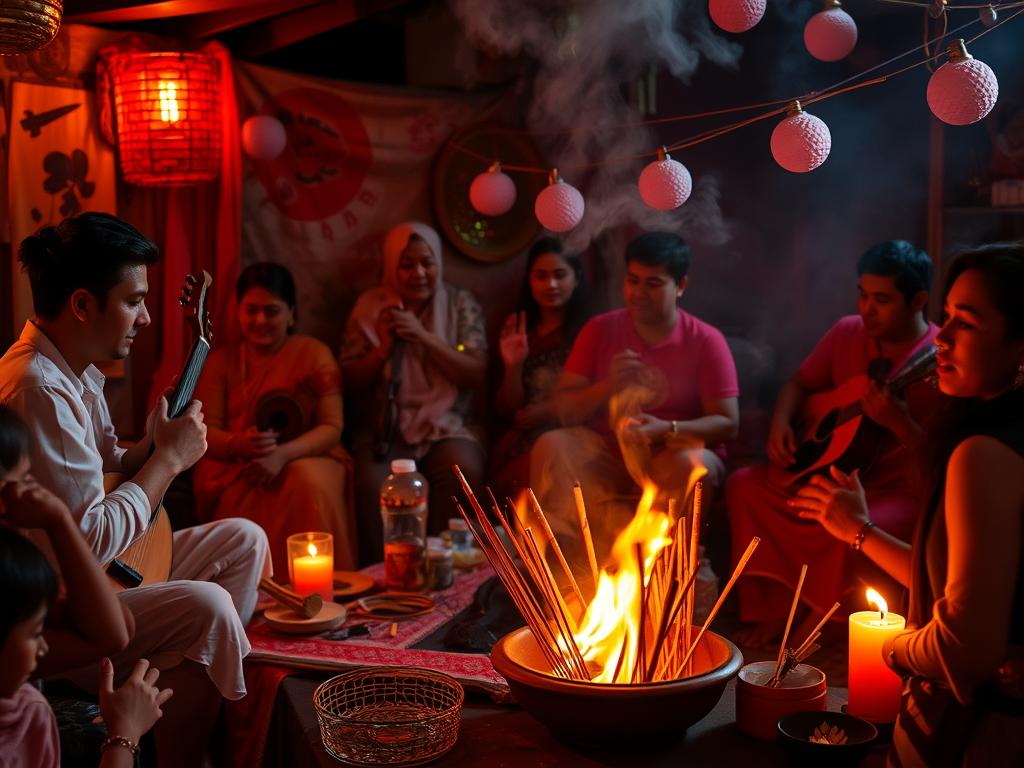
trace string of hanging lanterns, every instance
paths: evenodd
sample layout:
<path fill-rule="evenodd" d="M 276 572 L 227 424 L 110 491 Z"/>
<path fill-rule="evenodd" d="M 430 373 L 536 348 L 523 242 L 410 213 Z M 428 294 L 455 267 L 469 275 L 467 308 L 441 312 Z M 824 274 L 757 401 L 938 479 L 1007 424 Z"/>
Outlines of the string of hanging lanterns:
<path fill-rule="evenodd" d="M 864 82 L 868 75 L 927 47 L 944 39 L 945 29 L 942 35 L 827 88 L 795 98 L 692 115 L 683 115 L 637 123 L 644 125 L 705 117 L 758 108 L 773 107 L 768 112 L 702 133 L 657 152 L 657 158 L 645 166 L 638 179 L 638 190 L 643 203 L 658 211 L 671 211 L 686 203 L 694 184 L 689 169 L 668 154 L 784 113 L 785 117 L 773 129 L 770 146 L 774 160 L 785 170 L 796 173 L 810 172 L 826 161 L 831 148 L 831 134 L 825 122 L 806 111 L 804 106 L 854 90 L 880 84 L 919 66 L 931 64 L 937 54 Z M 989 66 L 970 55 L 966 45 L 1024 13 L 1024 0 L 994 5 L 968 5 L 949 8 L 946 0 L 919 3 L 914 0 L 880 0 L 928 9 L 939 8 L 939 16 L 951 10 L 980 9 L 979 17 L 953 30 L 953 35 L 979 22 L 986 28 L 966 42 L 959 37 L 946 49 L 947 61 L 930 75 L 926 100 L 935 117 L 950 125 L 967 125 L 983 119 L 992 109 L 998 97 L 998 80 Z M 826 0 L 823 10 L 811 17 L 804 29 L 804 42 L 812 56 L 823 61 L 838 61 L 851 53 L 857 42 L 857 28 L 853 18 L 842 9 L 839 0 Z M 583 217 L 585 202 L 581 192 L 561 178 L 557 169 L 505 166 L 508 171 L 549 174 L 549 184 L 536 198 L 534 208 L 537 219 L 548 230 L 560 233 L 571 231 Z M 470 186 L 470 202 L 479 213 L 494 217 L 508 212 L 516 202 L 515 184 L 496 159 Z M 716 24 L 727 31 L 741 32 L 751 29 L 764 16 L 765 0 L 709 0 L 709 13 Z M 634 158 L 610 158 L 571 169 L 582 170 Z M 482 160 L 488 159 L 465 147 L 455 147 Z M 1019 9 L 999 20 L 998 10 Z"/>

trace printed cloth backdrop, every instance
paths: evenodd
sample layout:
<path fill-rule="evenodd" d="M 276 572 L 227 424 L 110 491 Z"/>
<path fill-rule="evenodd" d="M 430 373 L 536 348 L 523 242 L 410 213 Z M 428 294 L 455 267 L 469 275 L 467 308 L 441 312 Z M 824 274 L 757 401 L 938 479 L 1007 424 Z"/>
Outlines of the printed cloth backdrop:
<path fill-rule="evenodd" d="M 297 281 L 300 329 L 337 348 L 347 313 L 360 291 L 379 282 L 379 243 L 387 228 L 410 217 L 433 223 L 430 207 L 430 174 L 436 153 L 457 128 L 482 118 L 494 96 L 458 95 L 328 81 L 238 62 L 235 71 L 241 119 L 254 114 L 275 114 L 287 128 L 287 146 L 279 157 L 268 161 L 245 159 L 243 186 L 242 265 L 264 260 L 279 261 L 291 269 Z"/>

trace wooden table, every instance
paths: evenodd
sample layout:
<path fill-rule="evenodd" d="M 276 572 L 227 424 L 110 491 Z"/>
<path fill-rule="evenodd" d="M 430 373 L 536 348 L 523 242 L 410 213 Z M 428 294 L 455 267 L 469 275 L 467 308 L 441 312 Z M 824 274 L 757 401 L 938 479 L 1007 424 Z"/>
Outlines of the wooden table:
<path fill-rule="evenodd" d="M 623 751 L 581 749 L 558 741 L 537 721 L 520 707 L 496 705 L 487 699 L 468 691 L 463 711 L 459 740 L 454 749 L 434 764 L 440 766 L 487 766 L 491 768 L 510 768 L 562 766 L 702 766 L 755 765 L 761 768 L 790 765 L 789 755 L 780 743 L 760 741 L 739 732 L 734 723 L 735 690 L 733 681 L 729 685 L 715 709 L 705 718 L 690 728 L 685 739 L 670 748 L 655 752 L 642 752 L 641 745 L 623 744 Z M 324 750 L 312 703 L 313 691 L 322 679 L 292 677 L 281 683 L 266 748 L 264 766 L 321 766 L 336 768 L 339 764 Z M 836 711 L 846 701 L 846 688 L 829 689 L 828 708 Z M 882 765 L 885 749 L 880 747 L 872 753 L 870 764 Z"/>

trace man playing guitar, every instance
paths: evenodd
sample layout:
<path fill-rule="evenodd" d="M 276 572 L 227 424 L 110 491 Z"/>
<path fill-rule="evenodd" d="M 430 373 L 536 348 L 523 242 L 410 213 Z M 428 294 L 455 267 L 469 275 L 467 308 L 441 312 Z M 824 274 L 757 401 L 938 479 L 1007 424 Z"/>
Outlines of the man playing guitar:
<path fill-rule="evenodd" d="M 771 466 L 759 465 L 738 470 L 727 482 L 726 495 L 735 558 L 754 534 L 763 539 L 738 585 L 741 620 L 752 624 L 739 633 L 738 640 L 754 647 L 771 644 L 782 632 L 802 562 L 811 566 L 800 597 L 811 609 L 807 619 L 816 622 L 849 587 L 853 552 L 796 515 L 792 496 L 814 473 L 799 474 L 798 454 L 803 454 L 795 424 L 812 395 L 838 389 L 859 376 L 864 383 L 851 406 L 880 430 L 870 461 L 846 456 L 848 472 L 858 468 L 875 522 L 891 533 L 908 541 L 920 506 L 915 484 L 907 469 L 906 447 L 913 446 L 922 433 L 920 426 L 935 401 L 934 390 L 918 384 L 907 387 L 905 400 L 895 397 L 885 385 L 911 361 L 930 348 L 938 328 L 924 319 L 932 268 L 928 255 L 907 241 L 883 241 L 866 251 L 858 261 L 859 287 L 858 314 L 841 318 L 826 334 L 779 393 L 766 448 Z M 792 636 L 804 636 L 796 628 Z"/>
<path fill-rule="evenodd" d="M 202 457 L 206 446 L 201 404 L 194 400 L 178 418 L 168 418 L 168 401 L 163 396 L 148 419 L 146 436 L 129 450 L 119 449 L 103 392 L 104 378 L 93 364 L 127 357 L 137 333 L 151 322 L 144 302 L 148 290 L 147 267 L 158 259 L 157 247 L 127 223 L 107 214 L 86 212 L 24 239 L 18 254 L 30 281 L 36 314 L 0 361 L 0 400 L 18 412 L 33 432 L 31 466 L 36 480 L 67 503 L 97 558 L 103 563 L 119 555 L 146 529 L 172 479 Z M 138 658 L 145 657 L 162 670 L 161 683 L 174 689 L 174 698 L 155 730 L 159 765 L 200 765 L 222 698 L 236 699 L 245 695 L 241 659 L 250 651 L 244 628 L 254 611 L 259 579 L 270 572 L 267 541 L 262 529 L 249 521 L 229 519 L 175 532 L 171 581 L 122 590 L 119 597 L 135 616 L 135 632 L 126 649 L 112 658 L 117 679 L 124 679 Z M 108 494 L 104 490 L 103 475 L 114 471 L 128 479 Z M 97 684 L 95 666 L 71 677 L 89 688 Z"/>

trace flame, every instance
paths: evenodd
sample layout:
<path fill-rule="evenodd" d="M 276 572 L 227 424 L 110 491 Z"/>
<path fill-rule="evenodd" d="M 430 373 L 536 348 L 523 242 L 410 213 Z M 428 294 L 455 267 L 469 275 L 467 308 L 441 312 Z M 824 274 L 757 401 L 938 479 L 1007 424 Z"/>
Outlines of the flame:
<path fill-rule="evenodd" d="M 648 482 L 644 488 L 642 497 L 633 520 L 618 536 L 613 546 L 610 565 L 601 570 L 596 593 L 588 605 L 574 637 L 588 668 L 599 670 L 591 680 L 602 683 L 629 683 L 637 657 L 639 644 L 640 576 L 636 555 L 636 545 L 641 544 L 645 586 L 649 583 L 651 566 L 659 552 L 672 541 L 668 537 L 673 527 L 669 516 L 652 508 L 658 489 Z"/>
<path fill-rule="evenodd" d="M 311 541 L 307 546 L 307 550 L 310 556 L 313 557 L 317 556 L 318 551 L 315 545 Z"/>
<path fill-rule="evenodd" d="M 866 598 L 868 602 L 873 604 L 878 608 L 881 615 L 883 621 L 888 610 L 887 602 L 874 588 L 868 588 L 866 591 Z"/>

